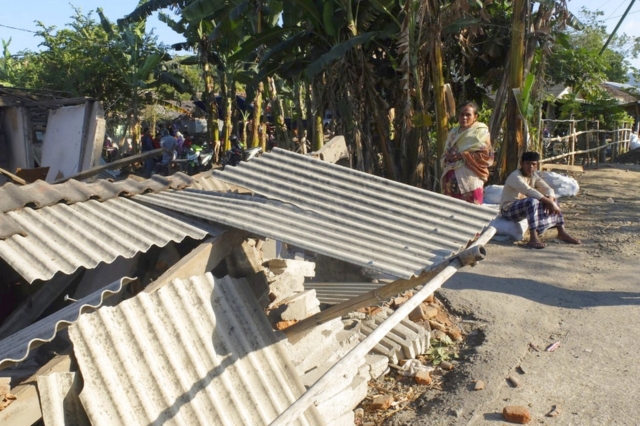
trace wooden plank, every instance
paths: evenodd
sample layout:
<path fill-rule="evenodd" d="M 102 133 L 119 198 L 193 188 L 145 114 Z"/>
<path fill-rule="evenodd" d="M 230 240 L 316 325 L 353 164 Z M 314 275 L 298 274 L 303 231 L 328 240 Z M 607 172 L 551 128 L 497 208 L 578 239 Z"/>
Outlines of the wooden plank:
<path fill-rule="evenodd" d="M 144 291 L 148 293 L 154 292 L 163 286 L 176 279 L 185 279 L 192 276 L 201 275 L 212 270 L 231 253 L 234 248 L 241 245 L 248 235 L 248 233 L 240 230 L 232 229 L 214 238 L 210 238 L 205 241 L 169 269 L 154 282 L 147 286 Z"/>
<path fill-rule="evenodd" d="M 562 170 L 566 171 L 583 173 L 584 171 L 583 166 L 581 165 L 569 165 L 561 164 L 543 163 L 545 164 L 541 164 L 540 170 Z"/>
<path fill-rule="evenodd" d="M 163 148 L 153 150 L 117 160 L 116 161 L 99 166 L 93 168 L 68 177 L 63 178 L 55 181 L 54 184 L 62 183 L 72 179 L 79 180 L 83 180 L 93 176 L 105 170 L 119 169 L 129 164 L 162 154 Z"/>
<path fill-rule="evenodd" d="M 25 180 L 10 172 L 2 168 L 0 168 L 0 174 L 2 174 L 8 177 L 15 182 L 21 185 L 26 185 L 27 183 Z"/>
<path fill-rule="evenodd" d="M 42 415 L 36 382 L 37 376 L 47 375 L 55 373 L 68 372 L 72 371 L 70 354 L 66 353 L 55 357 L 29 378 L 16 387 L 10 392 L 18 398 L 4 410 L 0 412 L 0 423 L 4 426 L 20 426 L 31 425 L 41 420 Z M 70 348 L 67 352 L 71 352 Z"/>
<path fill-rule="evenodd" d="M 376 305 L 398 294 L 424 284 L 430 281 L 449 266 L 463 259 L 460 267 L 471 264 L 483 259 L 484 255 L 481 248 L 477 244 L 470 248 L 451 258 L 447 259 L 429 270 L 424 272 L 418 276 L 408 280 L 400 279 L 384 286 L 338 304 L 305 319 L 283 330 L 291 342 L 294 341 L 308 329 L 342 316 L 363 307 Z M 489 241 L 490 237 L 486 239 L 487 232 L 486 230 L 481 241 L 482 245 Z"/>
<path fill-rule="evenodd" d="M 414 309 L 436 290 L 460 268 L 464 266 L 463 262 L 467 262 L 471 259 L 455 255 L 455 258 L 423 287 L 386 319 L 368 336 L 357 345 L 346 355 L 341 359 L 297 400 L 275 419 L 270 426 L 283 426 L 293 424 L 299 416 L 321 396 L 337 379 L 348 371 L 351 371 L 362 363 L 362 359 L 402 320 L 406 318 Z M 495 233 L 495 228 L 489 227 L 477 242 L 469 250 L 473 251 L 490 239 Z"/>

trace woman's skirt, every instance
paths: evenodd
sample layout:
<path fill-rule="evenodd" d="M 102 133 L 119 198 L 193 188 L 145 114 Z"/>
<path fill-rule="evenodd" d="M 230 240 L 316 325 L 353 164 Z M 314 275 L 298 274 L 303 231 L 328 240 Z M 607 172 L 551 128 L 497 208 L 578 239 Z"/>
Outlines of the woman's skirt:
<path fill-rule="evenodd" d="M 443 194 L 472 203 L 481 205 L 483 202 L 483 187 L 481 187 L 469 192 L 461 193 L 455 174 L 455 170 L 449 170 L 444 176 L 442 182 Z"/>

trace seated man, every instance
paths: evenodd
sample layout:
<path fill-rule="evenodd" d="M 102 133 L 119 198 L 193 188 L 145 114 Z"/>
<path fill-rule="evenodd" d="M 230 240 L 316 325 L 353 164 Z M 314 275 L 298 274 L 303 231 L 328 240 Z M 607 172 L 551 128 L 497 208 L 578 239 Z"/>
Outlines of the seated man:
<path fill-rule="evenodd" d="M 582 243 L 568 234 L 564 228 L 564 218 L 557 204 L 555 194 L 552 188 L 538 175 L 537 170 L 540 155 L 535 152 L 525 152 L 522 156 L 520 169 L 510 174 L 505 183 L 500 204 L 502 216 L 507 220 L 518 221 L 527 218 L 530 235 L 528 246 L 540 250 L 546 246 L 539 238 L 539 234 L 550 228 L 556 227 L 558 232 L 557 238 L 565 242 L 573 244 Z"/>

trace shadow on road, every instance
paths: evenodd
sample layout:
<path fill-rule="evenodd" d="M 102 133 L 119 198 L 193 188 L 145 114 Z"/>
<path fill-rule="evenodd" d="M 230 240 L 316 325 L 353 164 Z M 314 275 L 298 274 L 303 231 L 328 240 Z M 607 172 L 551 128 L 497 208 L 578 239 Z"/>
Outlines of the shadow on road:
<path fill-rule="evenodd" d="M 574 309 L 579 309 L 604 306 L 640 305 L 640 292 L 606 291 L 594 291 L 574 290 L 563 288 L 533 280 L 525 279 L 502 278 L 489 276 L 481 276 L 462 272 L 458 272 L 455 276 L 445 283 L 444 288 L 454 290 L 479 290 L 514 295 L 545 305 Z"/>

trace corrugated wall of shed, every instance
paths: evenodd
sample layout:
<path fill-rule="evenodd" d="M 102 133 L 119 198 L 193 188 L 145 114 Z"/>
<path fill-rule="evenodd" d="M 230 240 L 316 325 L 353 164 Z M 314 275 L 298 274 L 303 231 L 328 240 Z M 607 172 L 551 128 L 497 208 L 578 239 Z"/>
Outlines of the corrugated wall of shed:
<path fill-rule="evenodd" d="M 15 235 L 5 240 L 0 241 L 0 256 L 30 283 L 38 279 L 47 281 L 57 272 L 69 274 L 81 267 L 92 269 L 101 262 L 110 263 L 120 256 L 130 258 L 139 252 L 147 252 L 153 245 L 163 247 L 171 241 L 179 242 L 189 237 L 199 240 L 220 229 L 202 220 L 195 226 L 173 218 L 124 198 L 117 198 L 101 202 L 91 200 L 71 205 L 59 204 L 37 210 L 26 208 L 5 214 L 27 231 L 27 236 Z"/>
<path fill-rule="evenodd" d="M 304 392 L 304 388 L 263 313 L 244 280 L 215 279 L 210 274 L 184 280 L 176 280 L 152 294 L 143 293 L 112 308 L 104 307 L 92 314 L 83 315 L 69 330 L 84 383 L 80 399 L 93 425 L 203 424 L 212 425 L 265 425 L 271 422 Z M 315 408 L 310 408 L 297 424 L 317 425 L 322 422 Z"/>
<path fill-rule="evenodd" d="M 309 283 L 305 281 L 304 286 L 305 290 L 315 290 L 316 292 L 317 299 L 322 303 L 330 305 L 337 304 L 356 297 L 368 292 L 376 290 L 387 284 L 383 282 L 378 283 L 364 282 L 357 282 L 353 283 L 341 282 L 330 283 L 314 282 Z"/>
<path fill-rule="evenodd" d="M 26 359 L 30 350 L 39 346 L 44 343 L 51 342 L 55 337 L 58 331 L 67 327 L 78 319 L 82 313 L 91 311 L 100 307 L 105 299 L 122 291 L 133 279 L 126 277 L 112 283 L 100 290 L 91 294 L 39 321 L 0 341 L 0 370 Z"/>

